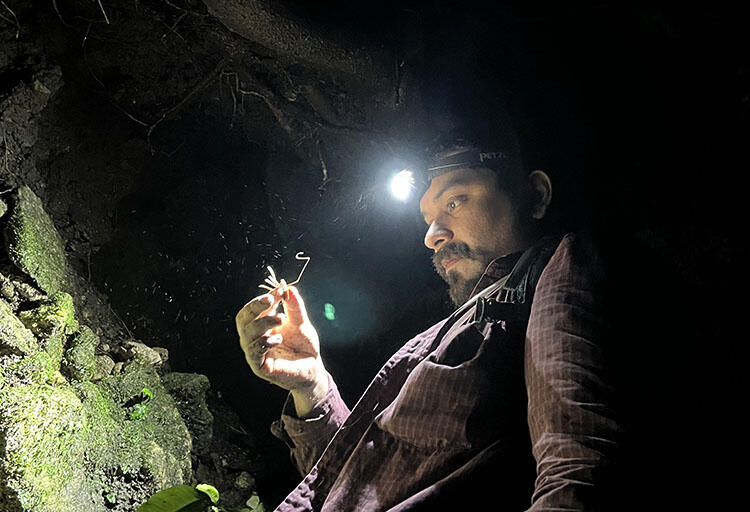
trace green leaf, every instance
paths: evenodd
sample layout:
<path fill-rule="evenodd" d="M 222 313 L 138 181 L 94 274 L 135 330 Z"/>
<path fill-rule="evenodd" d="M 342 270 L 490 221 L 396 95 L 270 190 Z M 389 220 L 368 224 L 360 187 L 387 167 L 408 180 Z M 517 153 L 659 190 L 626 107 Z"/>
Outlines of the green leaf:
<path fill-rule="evenodd" d="M 152 399 L 153 397 L 153 393 L 147 388 L 143 388 L 141 391 L 141 393 L 147 397 L 148 399 Z"/>
<path fill-rule="evenodd" d="M 132 420 L 140 420 L 145 419 L 148 415 L 149 411 L 149 407 L 147 403 L 141 402 L 143 403 L 138 403 L 133 406 L 133 411 L 131 411 L 130 418 Z"/>
<path fill-rule="evenodd" d="M 250 512 L 265 512 L 265 508 L 258 495 L 254 493 L 246 502 L 245 505 L 250 508 Z"/>
<path fill-rule="evenodd" d="M 156 493 L 138 508 L 136 512 L 205 512 L 208 506 L 211 504 L 211 500 L 207 494 L 187 485 L 178 485 L 163 490 Z"/>
<path fill-rule="evenodd" d="M 200 484 L 196 486 L 197 490 L 202 492 L 208 495 L 212 503 L 216 504 L 219 499 L 219 493 L 217 489 L 209 484 Z"/>

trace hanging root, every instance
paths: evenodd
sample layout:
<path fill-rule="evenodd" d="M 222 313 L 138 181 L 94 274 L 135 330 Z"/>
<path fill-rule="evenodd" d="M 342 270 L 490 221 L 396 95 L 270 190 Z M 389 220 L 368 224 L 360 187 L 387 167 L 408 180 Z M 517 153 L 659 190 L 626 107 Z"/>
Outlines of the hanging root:
<path fill-rule="evenodd" d="M 110 24 L 109 18 L 108 17 L 101 2 L 101 0 L 97 0 L 98 5 L 104 17 L 105 22 L 108 24 Z"/>
<path fill-rule="evenodd" d="M 220 75 L 227 63 L 227 59 L 223 58 L 211 72 L 194 87 L 190 91 L 182 100 L 172 107 L 162 113 L 159 119 L 149 126 L 147 132 L 147 141 L 153 154 L 154 150 L 151 146 L 151 137 L 153 132 L 157 126 L 171 115 L 177 111 L 190 100 L 193 96 L 202 91 L 212 83 L 216 77 Z"/>
<path fill-rule="evenodd" d="M 18 39 L 20 35 L 20 25 L 17 17 L 14 11 L 6 4 L 4 0 L 0 0 L 0 4 L 9 12 L 13 19 L 12 20 L 0 14 L 0 19 L 12 24 L 15 24 L 16 28 L 16 33 L 15 38 Z"/>

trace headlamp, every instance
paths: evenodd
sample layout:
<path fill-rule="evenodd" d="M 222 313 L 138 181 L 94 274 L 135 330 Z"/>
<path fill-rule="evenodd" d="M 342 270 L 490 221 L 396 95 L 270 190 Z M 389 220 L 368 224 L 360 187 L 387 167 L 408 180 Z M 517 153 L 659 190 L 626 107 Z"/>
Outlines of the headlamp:
<path fill-rule="evenodd" d="M 434 154 L 427 165 L 413 165 L 400 171 L 392 176 L 390 182 L 390 190 L 393 197 L 401 201 L 406 201 L 411 195 L 413 190 L 418 189 L 422 193 L 428 188 L 431 181 L 436 177 L 449 172 L 463 168 L 487 167 L 493 170 L 498 170 L 503 165 L 507 165 L 509 158 L 505 152 L 495 150 L 489 151 L 470 144 L 460 144 Z"/>
<path fill-rule="evenodd" d="M 392 195 L 398 199 L 404 201 L 410 196 L 411 192 L 415 187 L 415 179 L 413 171 L 407 169 L 403 169 L 392 177 L 390 185 Z"/>
<path fill-rule="evenodd" d="M 473 146 L 458 146 L 435 155 L 426 171 L 426 179 L 428 182 L 438 176 L 457 169 L 462 168 L 490 167 L 494 169 L 501 161 L 506 159 L 507 155 L 503 152 L 499 151 L 486 151 Z"/>

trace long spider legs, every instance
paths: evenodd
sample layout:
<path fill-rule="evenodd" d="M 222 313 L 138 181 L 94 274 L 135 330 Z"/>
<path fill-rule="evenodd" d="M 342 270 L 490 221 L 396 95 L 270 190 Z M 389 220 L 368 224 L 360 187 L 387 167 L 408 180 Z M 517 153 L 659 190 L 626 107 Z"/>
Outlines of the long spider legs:
<path fill-rule="evenodd" d="M 269 279 L 273 282 L 277 284 L 278 284 L 278 281 L 274 271 L 271 266 L 267 266 L 267 269 L 270 275 L 266 280 L 267 282 Z"/>
<path fill-rule="evenodd" d="M 287 286 L 292 286 L 299 283 L 304 272 L 311 259 L 309 256 L 304 256 L 304 252 L 298 252 L 294 257 L 299 261 L 305 261 L 304 265 L 299 274 L 297 279 L 290 283 L 286 283 L 284 279 L 278 280 L 271 266 L 267 266 L 267 269 L 270 275 L 263 281 L 267 284 L 260 284 L 258 288 L 267 289 L 272 295 L 279 289 L 286 291 Z"/>
<path fill-rule="evenodd" d="M 295 259 L 300 261 L 305 260 L 305 263 L 299 274 L 297 279 L 291 283 L 288 283 L 288 286 L 296 285 L 300 281 L 303 274 L 305 270 L 311 259 L 312 258 L 308 256 L 304 256 L 304 252 L 299 252 L 295 255 Z"/>
<path fill-rule="evenodd" d="M 279 287 L 281 283 L 277 279 L 275 273 L 271 267 L 267 265 L 267 269 L 270 275 L 263 281 L 267 284 L 258 286 L 273 293 L 275 289 Z"/>

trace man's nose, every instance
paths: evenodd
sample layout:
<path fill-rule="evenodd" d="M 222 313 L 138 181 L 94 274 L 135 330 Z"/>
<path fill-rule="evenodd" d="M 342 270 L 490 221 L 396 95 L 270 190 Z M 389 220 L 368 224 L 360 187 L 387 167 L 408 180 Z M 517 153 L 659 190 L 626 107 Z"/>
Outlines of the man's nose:
<path fill-rule="evenodd" d="M 429 227 L 424 239 L 425 245 L 432 250 L 436 251 L 445 243 L 450 241 L 453 237 L 453 233 L 445 227 L 440 225 L 437 222 L 433 222 Z"/>

